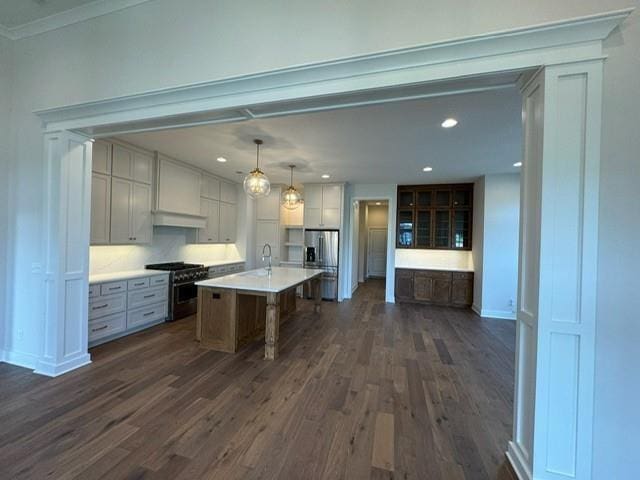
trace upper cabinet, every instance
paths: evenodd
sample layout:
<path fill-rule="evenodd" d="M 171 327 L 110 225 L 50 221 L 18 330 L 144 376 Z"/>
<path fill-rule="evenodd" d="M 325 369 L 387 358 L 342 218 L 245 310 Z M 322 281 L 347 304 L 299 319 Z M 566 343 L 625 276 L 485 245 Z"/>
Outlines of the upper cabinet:
<path fill-rule="evenodd" d="M 220 186 L 221 182 L 215 177 L 206 174 L 202 174 L 201 179 L 200 195 L 205 198 L 213 200 L 220 200 Z"/>
<path fill-rule="evenodd" d="M 111 202 L 111 176 L 93 172 L 92 177 L 91 205 L 90 245 L 100 245 L 109 244 L 110 240 L 110 224 Z"/>
<path fill-rule="evenodd" d="M 237 205 L 223 202 L 220 202 L 219 231 L 220 232 L 219 237 L 221 243 L 235 243 L 237 234 Z"/>
<path fill-rule="evenodd" d="M 222 181 L 220 183 L 220 201 L 231 204 L 236 204 L 238 199 L 238 189 L 236 184 L 228 182 Z"/>
<path fill-rule="evenodd" d="M 97 140 L 93 143 L 92 152 L 92 172 L 108 175 L 111 175 L 112 159 L 111 150 L 112 152 L 112 145 L 106 141 Z"/>
<path fill-rule="evenodd" d="M 455 184 L 453 185 L 433 185 L 399 186 L 397 195 L 397 221 L 396 242 L 397 248 L 438 249 L 471 250 L 471 235 L 473 200 L 473 184 Z"/>
<path fill-rule="evenodd" d="M 282 192 L 282 188 L 278 186 L 272 186 L 268 196 L 259 198 L 256 202 L 256 220 L 271 220 L 280 221 L 280 200 Z"/>
<path fill-rule="evenodd" d="M 151 185 L 113 177 L 112 182 L 112 196 L 110 226 L 110 239 L 112 244 L 142 244 L 151 243 L 152 234 L 151 211 Z"/>
<path fill-rule="evenodd" d="M 152 174 L 153 156 L 145 152 L 118 144 L 112 144 L 112 176 L 148 184 L 152 184 Z"/>
<path fill-rule="evenodd" d="M 342 210 L 344 189 L 342 184 L 305 184 L 304 189 L 304 226 L 308 229 L 337 229 L 341 228 L 342 220 Z"/>

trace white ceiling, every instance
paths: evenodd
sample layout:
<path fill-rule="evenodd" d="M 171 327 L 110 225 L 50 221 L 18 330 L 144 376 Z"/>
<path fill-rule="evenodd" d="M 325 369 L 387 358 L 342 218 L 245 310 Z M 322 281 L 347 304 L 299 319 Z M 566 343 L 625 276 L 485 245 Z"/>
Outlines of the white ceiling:
<path fill-rule="evenodd" d="M 87 4 L 96 2 L 94 0 L 2 0 L 0 3 L 0 23 L 8 28 L 16 27 L 56 14 Z"/>
<path fill-rule="evenodd" d="M 413 184 L 472 180 L 484 174 L 516 172 L 513 163 L 521 159 L 521 98 L 515 86 L 491 91 L 453 95 L 417 100 L 251 120 L 241 122 L 123 135 L 117 137 L 146 149 L 159 151 L 230 179 L 242 180 L 243 174 L 255 166 L 255 151 L 254 138 L 261 138 L 265 142 L 261 152 L 261 166 L 273 183 L 289 183 L 288 164 L 296 164 L 296 183 L 330 181 L 357 183 L 386 183 Z M 444 129 L 439 125 L 446 117 L 455 117 L 460 122 L 456 128 Z M 215 161 L 218 156 L 225 156 L 229 161 L 223 165 Z M 434 167 L 431 173 L 422 172 L 424 166 Z M 320 177 L 325 173 L 332 175 L 328 181 Z"/>

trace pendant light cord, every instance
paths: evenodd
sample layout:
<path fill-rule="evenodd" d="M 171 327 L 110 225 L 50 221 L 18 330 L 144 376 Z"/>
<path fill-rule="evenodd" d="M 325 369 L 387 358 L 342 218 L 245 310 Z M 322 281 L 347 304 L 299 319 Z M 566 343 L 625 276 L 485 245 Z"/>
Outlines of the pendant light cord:
<path fill-rule="evenodd" d="M 256 169 L 259 169 L 259 152 L 260 144 L 258 143 L 256 143 L 257 150 L 256 159 Z"/>

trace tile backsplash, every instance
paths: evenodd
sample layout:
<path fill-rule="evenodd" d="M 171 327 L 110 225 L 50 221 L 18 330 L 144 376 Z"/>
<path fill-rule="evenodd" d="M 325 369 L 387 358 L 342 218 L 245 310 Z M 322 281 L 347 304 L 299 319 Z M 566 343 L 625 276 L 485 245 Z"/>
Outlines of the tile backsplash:
<path fill-rule="evenodd" d="M 458 269 L 466 269 L 473 270 L 473 257 L 471 251 L 442 250 L 397 249 L 395 253 L 395 266 L 398 268 L 422 268 L 445 269 L 449 268 Z"/>
<path fill-rule="evenodd" d="M 187 233 L 186 229 L 171 227 L 155 227 L 153 233 L 153 243 L 148 245 L 94 246 L 90 246 L 90 274 L 98 274 L 141 269 L 147 264 L 176 261 L 182 261 L 196 263 L 217 260 L 240 260 L 240 256 L 235 245 L 217 244 L 213 245 L 195 244 L 187 244 L 186 239 Z"/>

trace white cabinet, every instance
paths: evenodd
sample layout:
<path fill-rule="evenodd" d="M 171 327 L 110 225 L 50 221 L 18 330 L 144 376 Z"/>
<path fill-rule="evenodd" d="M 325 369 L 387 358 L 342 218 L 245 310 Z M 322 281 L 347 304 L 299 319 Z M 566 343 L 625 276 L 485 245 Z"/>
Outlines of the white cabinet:
<path fill-rule="evenodd" d="M 112 175 L 121 178 L 148 184 L 152 184 L 152 173 L 153 157 L 149 154 L 122 146 L 118 144 L 113 144 L 112 149 Z"/>
<path fill-rule="evenodd" d="M 154 275 L 112 281 L 105 283 L 90 284 L 89 300 L 89 326 L 88 330 L 89 344 L 93 346 L 142 329 L 161 322 L 167 318 L 168 296 L 168 272 Z"/>
<path fill-rule="evenodd" d="M 220 201 L 231 204 L 236 204 L 237 202 L 238 186 L 235 184 L 222 181 L 220 183 Z"/>
<path fill-rule="evenodd" d="M 95 245 L 108 244 L 110 240 L 110 223 L 111 201 L 111 177 L 100 173 L 92 173 L 91 206 L 90 244 Z"/>
<path fill-rule="evenodd" d="M 214 200 L 220 200 L 220 180 L 214 177 L 209 175 L 203 174 L 201 178 L 201 182 L 200 193 L 201 197 L 202 197 Z"/>
<path fill-rule="evenodd" d="M 341 228 L 342 220 L 343 185 L 339 184 L 305 184 L 304 189 L 304 222 L 305 228 L 333 228 L 337 229 Z"/>
<path fill-rule="evenodd" d="M 281 187 L 272 187 L 270 193 L 265 197 L 258 198 L 256 201 L 256 216 L 257 220 L 275 220 L 279 221 L 280 217 L 280 207 Z"/>
<path fill-rule="evenodd" d="M 207 198 L 201 198 L 201 215 L 206 217 L 206 227 L 197 231 L 197 243 L 220 243 L 220 202 L 216 200 L 212 200 Z"/>
<path fill-rule="evenodd" d="M 170 159 L 162 155 L 158 155 L 158 173 L 157 188 L 156 197 L 156 209 L 165 212 L 200 217 L 200 198 L 201 176 L 200 172 L 181 163 Z"/>
<path fill-rule="evenodd" d="M 151 186 L 113 177 L 112 182 L 111 217 L 111 234 L 110 239 L 112 244 L 135 244 L 150 243 L 152 231 L 151 216 Z"/>
<path fill-rule="evenodd" d="M 93 143 L 92 150 L 92 172 L 101 173 L 110 176 L 112 163 L 111 158 L 111 143 L 98 140 Z"/>
<path fill-rule="evenodd" d="M 236 239 L 237 221 L 237 207 L 235 204 L 231 204 L 220 202 L 219 233 L 219 239 L 221 243 L 235 243 Z"/>

